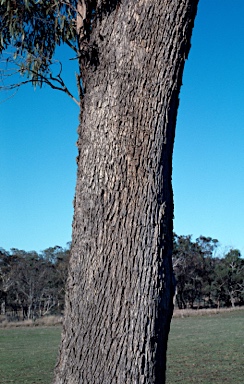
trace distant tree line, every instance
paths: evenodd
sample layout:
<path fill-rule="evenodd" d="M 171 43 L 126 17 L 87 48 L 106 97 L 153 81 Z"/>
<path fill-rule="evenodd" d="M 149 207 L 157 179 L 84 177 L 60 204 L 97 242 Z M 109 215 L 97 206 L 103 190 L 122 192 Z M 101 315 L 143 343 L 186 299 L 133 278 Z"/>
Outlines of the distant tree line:
<path fill-rule="evenodd" d="M 173 266 L 177 284 L 176 289 L 175 302 L 180 309 L 190 308 L 225 307 L 240 305 L 244 305 L 244 261 L 239 250 L 235 249 L 230 249 L 219 257 L 217 250 L 219 244 L 218 240 L 202 236 L 193 241 L 191 236 L 180 236 L 174 235 Z"/>
<path fill-rule="evenodd" d="M 13 248 L 10 252 L 0 249 L 0 307 L 1 315 L 5 315 L 9 320 L 32 319 L 50 314 L 61 314 L 64 307 L 64 303 L 65 283 L 67 278 L 68 264 L 70 253 L 70 246 L 68 243 L 66 248 L 62 248 L 58 246 L 48 248 L 40 253 L 34 251 L 28 252 Z"/>
<path fill-rule="evenodd" d="M 70 253 L 70 244 L 65 248 L 58 246 L 48 248 L 39 253 L 33 251 L 29 252 L 13 248 L 8 252 L 0 248 L 0 313 L 10 320 L 32 319 L 51 314 L 62 314 L 64 307 L 65 282 L 67 278 Z M 175 305 L 180 309 L 234 306 L 244 304 L 244 260 L 237 249 L 231 249 L 221 256 L 216 256 L 216 252 L 219 246 L 218 240 L 202 236 L 193 241 L 191 236 L 174 236 L 173 265 L 176 281 Z"/>

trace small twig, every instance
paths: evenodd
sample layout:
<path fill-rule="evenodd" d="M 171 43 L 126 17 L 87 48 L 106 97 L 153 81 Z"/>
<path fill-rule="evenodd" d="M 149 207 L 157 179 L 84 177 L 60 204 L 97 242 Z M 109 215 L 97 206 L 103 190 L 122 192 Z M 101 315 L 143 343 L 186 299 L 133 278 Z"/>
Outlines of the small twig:
<path fill-rule="evenodd" d="M 0 104 L 4 103 L 5 102 L 13 97 L 14 97 L 18 90 L 18 87 L 15 92 L 10 96 L 1 101 L 0 100 Z M 1 90 L 1 86 L 0 88 Z"/>
<path fill-rule="evenodd" d="M 77 53 L 77 56 L 79 54 L 79 50 L 72 44 L 71 45 L 70 41 L 66 40 L 65 43 L 73 50 Z"/>

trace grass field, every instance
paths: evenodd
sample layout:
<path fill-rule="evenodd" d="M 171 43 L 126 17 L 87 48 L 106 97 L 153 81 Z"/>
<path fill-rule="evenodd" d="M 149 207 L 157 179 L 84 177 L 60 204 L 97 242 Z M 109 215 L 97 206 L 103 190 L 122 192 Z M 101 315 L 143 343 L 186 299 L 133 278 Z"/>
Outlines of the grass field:
<path fill-rule="evenodd" d="M 0 329 L 0 383 L 29 384 L 50 384 L 52 380 L 54 367 L 56 362 L 58 347 L 60 341 L 61 327 L 35 327 Z"/>
<path fill-rule="evenodd" d="M 205 314 L 204 316 L 180 318 L 174 318 L 172 322 L 168 348 L 168 357 L 167 384 L 171 384 L 182 383 L 186 384 L 191 383 L 199 383 L 208 384 L 217 383 L 240 384 L 244 383 L 244 310 L 236 310 L 238 311 L 225 312 L 209 315 Z"/>
<path fill-rule="evenodd" d="M 234 384 L 244 384 L 243 362 L 244 350 L 244 310 L 215 314 L 181 318 L 173 318 L 169 340 L 168 357 L 167 384 L 188 383 L 218 384 L 223 383 Z M 0 384 L 10 383 L 19 384 L 50 384 L 56 359 L 60 337 L 61 327 L 37 327 L 0 329 Z"/>

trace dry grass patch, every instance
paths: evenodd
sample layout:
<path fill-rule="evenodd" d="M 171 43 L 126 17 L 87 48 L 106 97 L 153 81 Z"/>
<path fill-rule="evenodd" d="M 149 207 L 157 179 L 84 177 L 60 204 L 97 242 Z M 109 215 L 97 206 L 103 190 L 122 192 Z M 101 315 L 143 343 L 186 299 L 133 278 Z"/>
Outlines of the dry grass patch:
<path fill-rule="evenodd" d="M 211 308 L 205 309 L 195 309 L 197 310 L 191 309 L 175 309 L 173 314 L 173 318 L 177 318 L 181 317 L 182 318 L 186 317 L 199 316 L 204 316 L 209 315 L 207 316 L 214 315 L 224 313 L 231 313 L 229 312 L 244 310 L 244 307 L 236 307 L 234 308 L 215 308 L 209 309 Z"/>
<path fill-rule="evenodd" d="M 46 316 L 39 318 L 35 320 L 14 321 L 8 321 L 5 316 L 1 316 L 0 319 L 0 328 L 9 328 L 26 327 L 47 326 L 54 326 L 61 325 L 63 320 L 63 316 L 56 316 L 52 315 L 50 316 Z"/>

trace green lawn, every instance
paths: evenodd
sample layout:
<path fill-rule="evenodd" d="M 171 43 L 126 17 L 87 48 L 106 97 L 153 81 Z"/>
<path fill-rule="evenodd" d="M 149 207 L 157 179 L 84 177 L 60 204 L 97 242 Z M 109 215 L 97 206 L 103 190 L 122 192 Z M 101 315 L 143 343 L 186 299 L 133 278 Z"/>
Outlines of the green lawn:
<path fill-rule="evenodd" d="M 50 384 L 52 380 L 54 367 L 56 362 L 58 347 L 60 341 L 61 327 L 27 327 L 25 328 L 0 329 L 0 383 L 29 384 Z"/>
<path fill-rule="evenodd" d="M 198 317 L 177 318 L 173 319 L 169 338 L 168 357 L 167 384 L 184 383 L 201 383 L 206 384 L 219 383 L 240 384 L 244 383 L 244 309 L 236 311 Z"/>
<path fill-rule="evenodd" d="M 170 332 L 168 354 L 167 384 L 187 383 L 202 383 L 207 384 L 218 383 L 239 384 L 244 383 L 243 363 L 244 349 L 244 310 L 194 317 L 178 318 L 173 319 Z M 56 361 L 61 329 L 56 327 L 22 328 L 0 329 L 0 383 L 29 384 L 39 383 L 44 384 L 50 384 L 52 380 L 53 369 Z"/>

